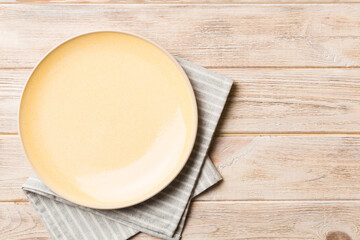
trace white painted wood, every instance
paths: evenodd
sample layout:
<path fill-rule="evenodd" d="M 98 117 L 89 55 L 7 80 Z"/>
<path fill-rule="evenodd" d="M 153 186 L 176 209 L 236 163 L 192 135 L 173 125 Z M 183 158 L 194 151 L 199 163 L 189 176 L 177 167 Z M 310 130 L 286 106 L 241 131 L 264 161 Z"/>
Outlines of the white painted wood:
<path fill-rule="evenodd" d="M 295 239 L 306 240 L 355 240 L 360 238 L 360 222 L 357 220 L 360 213 L 360 206 L 359 202 L 349 201 L 345 202 L 341 201 L 321 202 L 314 201 L 304 202 L 292 201 L 276 202 L 194 202 L 183 235 L 183 239 L 274 239 L 291 240 Z M 14 240 L 23 239 L 49 239 L 49 235 L 41 224 L 32 207 L 27 203 L 0 203 L 0 239 Z M 133 239 L 156 239 L 144 234 L 141 234 Z"/>
<path fill-rule="evenodd" d="M 224 179 L 214 190 L 208 192 L 199 198 L 207 200 L 319 200 L 360 199 L 360 136 L 342 135 L 311 135 L 299 136 L 271 136 L 243 137 L 222 137 L 215 139 L 210 156 L 216 165 Z"/>
<path fill-rule="evenodd" d="M 243 4 L 237 5 L 173 5 L 149 4 L 141 5 L 137 4 L 95 5 L 60 4 L 56 5 L 16 4 L 2 4 L 0 8 L 0 68 L 33 67 L 40 58 L 53 47 L 68 38 L 86 32 L 100 30 L 130 31 L 156 41 L 174 55 L 178 55 L 203 66 L 231 67 L 260 66 L 278 66 L 295 67 L 302 66 L 321 67 L 332 66 L 347 67 L 360 65 L 360 29 L 357 23 L 359 17 L 360 5 L 354 4 L 339 4 L 300 5 L 296 4 L 280 5 Z"/>

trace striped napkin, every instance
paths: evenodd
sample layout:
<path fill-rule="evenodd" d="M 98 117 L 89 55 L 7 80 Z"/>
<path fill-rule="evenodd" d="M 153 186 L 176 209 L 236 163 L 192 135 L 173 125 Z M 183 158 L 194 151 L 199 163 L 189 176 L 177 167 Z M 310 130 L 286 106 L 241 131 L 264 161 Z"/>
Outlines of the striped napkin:
<path fill-rule="evenodd" d="M 36 176 L 31 176 L 23 185 L 23 190 L 39 215 L 42 221 L 53 239 L 127 239 L 141 231 L 164 239 L 180 239 L 191 199 L 222 179 L 210 159 L 206 154 L 232 85 L 232 80 L 177 57 L 176 58 L 188 76 L 194 90 L 197 102 L 199 119 L 197 136 L 193 150 L 184 168 L 171 184 L 155 196 L 144 202 L 128 208 L 109 210 L 92 209 L 77 205 L 62 198 L 53 192 Z"/>

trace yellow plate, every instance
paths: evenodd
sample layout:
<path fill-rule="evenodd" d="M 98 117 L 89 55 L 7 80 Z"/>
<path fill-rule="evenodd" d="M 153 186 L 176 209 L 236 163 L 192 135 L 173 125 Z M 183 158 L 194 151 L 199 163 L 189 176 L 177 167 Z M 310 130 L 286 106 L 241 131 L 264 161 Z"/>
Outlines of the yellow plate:
<path fill-rule="evenodd" d="M 180 66 L 166 51 L 150 41 L 131 34 L 115 32 L 96 32 L 79 36 L 67 41 L 54 49 L 41 61 L 31 74 L 23 93 L 19 113 L 19 127 L 23 144 L 26 154 L 37 174 L 53 191 L 69 201 L 88 207 L 103 209 L 119 208 L 134 205 L 147 199 L 159 192 L 171 182 L 184 166 L 191 152 L 195 140 L 197 128 L 197 109 L 194 94 L 188 78 Z"/>

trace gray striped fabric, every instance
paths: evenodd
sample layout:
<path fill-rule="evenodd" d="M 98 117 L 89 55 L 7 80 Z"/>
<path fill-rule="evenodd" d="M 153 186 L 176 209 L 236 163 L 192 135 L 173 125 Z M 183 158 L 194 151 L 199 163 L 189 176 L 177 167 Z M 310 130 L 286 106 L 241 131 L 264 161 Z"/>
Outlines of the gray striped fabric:
<path fill-rule="evenodd" d="M 179 239 L 182 232 L 187 212 L 191 198 L 218 182 L 221 178 L 211 161 L 206 155 L 214 132 L 232 85 L 232 80 L 179 58 L 176 58 L 187 74 L 193 87 L 197 101 L 199 120 L 197 138 L 192 152 L 189 159 L 184 168 L 172 183 L 162 191 L 152 198 L 138 205 L 126 208 L 113 210 L 101 210 L 88 208 L 76 205 L 61 198 L 44 185 L 36 176 L 31 177 L 23 184 L 23 189 L 36 210 L 53 239 L 127 239 L 140 231 L 148 234 L 166 239 Z"/>

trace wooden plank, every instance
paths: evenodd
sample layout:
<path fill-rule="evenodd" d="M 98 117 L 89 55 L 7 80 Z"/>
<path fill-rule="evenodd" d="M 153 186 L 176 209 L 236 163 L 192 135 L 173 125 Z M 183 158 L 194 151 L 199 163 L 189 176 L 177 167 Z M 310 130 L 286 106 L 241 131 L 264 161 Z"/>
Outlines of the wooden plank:
<path fill-rule="evenodd" d="M 31 174 L 33 170 L 30 165 L 23 152 L 20 140 L 18 136 L 7 136 L 1 135 L 0 138 L 0 201 L 23 201 L 27 199 L 21 189 L 21 186 Z"/>
<path fill-rule="evenodd" d="M 280 239 L 284 240 L 288 239 L 325 240 L 323 239 L 331 240 L 331 232 L 341 232 L 349 236 L 348 240 L 360 238 L 359 230 L 360 224 L 357 217 L 360 212 L 360 204 L 357 202 L 254 202 L 228 202 L 224 203 L 212 202 L 201 203 L 196 201 L 192 207 L 192 211 L 190 215 L 183 235 L 183 239 Z"/>
<path fill-rule="evenodd" d="M 338 67 L 360 66 L 360 34 L 359 21 L 360 5 L 354 4 L 280 4 L 266 5 L 258 4 L 250 5 L 246 4 L 234 5 L 181 5 L 171 4 L 167 5 L 155 4 L 78 5 L 20 4 L 2 4 L 0 8 L 0 68 L 33 67 L 40 58 L 50 49 L 57 44 L 70 37 L 81 33 L 99 30 L 113 30 L 134 32 L 157 42 L 173 54 L 178 55 L 203 66 L 231 67 L 260 66 L 277 66 L 296 67 L 301 66 Z"/>
<path fill-rule="evenodd" d="M 219 137 L 215 139 L 210 155 L 225 180 L 212 190 L 201 196 L 199 200 L 306 200 L 310 199 L 343 200 L 349 199 L 360 200 L 360 136 L 346 136 L 342 135 L 332 136 L 275 136 L 253 137 Z M 27 200 L 21 189 L 21 185 L 31 173 L 31 169 L 23 153 L 18 136 L 0 136 L 0 201 L 22 201 Z"/>
<path fill-rule="evenodd" d="M 360 136 L 348 136 L 334 135 L 330 136 L 310 135 L 306 136 L 273 136 L 251 137 L 221 137 L 215 139 L 210 156 L 225 180 L 215 189 L 199 197 L 200 199 L 209 200 L 281 200 L 288 199 L 292 200 L 323 199 L 334 200 L 360 199 Z"/>
<path fill-rule="evenodd" d="M 218 133 L 262 133 L 339 132 L 360 132 L 360 69 L 236 69 L 215 69 L 219 72 L 235 80 L 235 84 L 233 88 L 218 128 Z"/>
<path fill-rule="evenodd" d="M 274 239 L 291 240 L 295 239 L 312 240 L 329 240 L 344 239 L 348 240 L 360 238 L 360 225 L 358 218 L 360 211 L 360 203 L 356 201 L 339 202 L 335 201 L 325 202 L 305 202 L 292 201 L 288 202 L 194 202 L 183 235 L 183 239 Z M 34 211 L 28 203 L 17 204 L 9 203 L 0 203 L 0 238 L 9 240 L 16 239 L 49 239 L 46 231 L 39 221 Z M 156 239 L 144 234 L 141 234 L 133 239 Z M 344 236 L 347 238 L 335 238 L 336 234 L 338 236 Z"/>
<path fill-rule="evenodd" d="M 34 239 L 41 240 L 50 239 L 50 237 L 42 223 L 36 213 L 32 206 L 28 203 L 0 203 L 0 239 L 7 240 L 30 240 L 28 239 L 36 240 Z"/>
<path fill-rule="evenodd" d="M 17 121 L 18 117 L 18 111 L 22 90 L 29 76 L 31 69 L 0 69 L 0 133 L 17 133 L 18 131 Z"/>
<path fill-rule="evenodd" d="M 240 68 L 232 69 L 221 68 L 213 70 L 234 79 L 235 83 L 218 128 L 218 133 L 277 133 L 330 132 L 347 133 L 360 132 L 360 69 L 280 69 L 254 69 L 250 68 L 244 69 Z M 0 133 L 17 133 L 17 113 L 21 92 L 31 69 L 0 69 Z"/>

